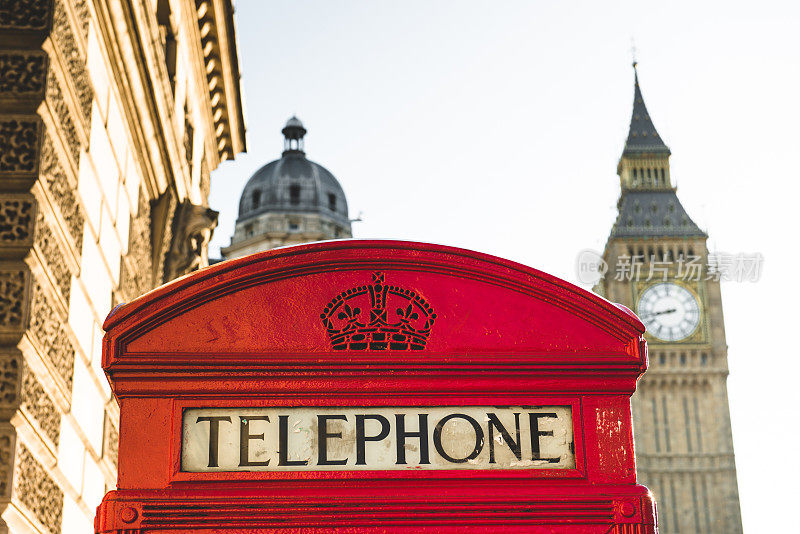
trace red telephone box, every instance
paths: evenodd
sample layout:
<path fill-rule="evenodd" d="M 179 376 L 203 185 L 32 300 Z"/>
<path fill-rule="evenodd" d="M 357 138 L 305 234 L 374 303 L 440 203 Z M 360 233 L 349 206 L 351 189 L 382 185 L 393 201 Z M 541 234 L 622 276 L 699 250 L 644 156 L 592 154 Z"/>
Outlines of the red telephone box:
<path fill-rule="evenodd" d="M 545 273 L 499 258 L 455 248 L 409 242 L 353 240 L 278 249 L 222 263 L 177 280 L 114 310 L 105 322 L 103 365 L 120 406 L 118 489 L 107 493 L 95 517 L 96 533 L 114 533 L 399 532 L 493 532 L 650 534 L 657 532 L 653 498 L 645 487 L 636 484 L 630 398 L 647 364 L 643 325 L 630 311 Z"/>

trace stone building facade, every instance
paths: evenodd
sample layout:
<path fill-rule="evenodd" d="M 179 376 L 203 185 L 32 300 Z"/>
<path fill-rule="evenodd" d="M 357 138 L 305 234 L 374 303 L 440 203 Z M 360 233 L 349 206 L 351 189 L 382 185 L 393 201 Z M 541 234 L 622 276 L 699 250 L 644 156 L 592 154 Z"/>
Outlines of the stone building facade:
<path fill-rule="evenodd" d="M 291 117 L 281 131 L 284 136 L 284 150 L 280 159 L 268 163 L 255 172 L 242 191 L 234 234 L 229 245 L 220 249 L 224 259 L 231 259 L 278 247 L 318 241 L 352 237 L 351 221 L 348 217 L 348 205 L 343 189 L 332 173 L 322 166 L 306 158 L 304 140 L 307 131 L 298 117 Z"/>
<path fill-rule="evenodd" d="M 208 207 L 210 171 L 245 148 L 237 56 L 231 0 L 12 0 L 0 3 L 0 407 L 0 533 L 91 533 L 95 508 L 106 491 L 115 486 L 118 411 L 101 368 L 102 322 L 113 306 L 207 263 L 206 247 L 218 215 Z"/>
<path fill-rule="evenodd" d="M 737 482 L 726 385 L 728 366 L 719 277 L 709 257 L 706 233 L 695 224 L 680 203 L 670 173 L 670 150 L 659 136 L 645 106 L 637 75 L 629 134 L 617 169 L 621 185 L 617 219 L 606 245 L 603 258 L 609 268 L 594 290 L 613 301 L 634 309 L 646 325 L 650 366 L 632 399 L 638 479 L 654 493 L 658 503 L 660 533 L 708 533 L 733 534 L 742 532 Z"/>

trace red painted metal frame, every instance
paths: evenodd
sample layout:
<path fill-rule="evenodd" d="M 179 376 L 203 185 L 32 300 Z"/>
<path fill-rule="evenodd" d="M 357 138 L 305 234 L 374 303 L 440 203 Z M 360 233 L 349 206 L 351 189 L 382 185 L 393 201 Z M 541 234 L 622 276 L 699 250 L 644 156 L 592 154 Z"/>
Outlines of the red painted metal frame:
<path fill-rule="evenodd" d="M 509 261 L 461 249 L 409 242 L 352 240 L 288 247 L 218 264 L 164 286 L 112 312 L 105 324 L 103 365 L 120 406 L 118 489 L 106 495 L 94 523 L 97 533 L 227 533 L 340 531 L 345 532 L 459 532 L 463 531 L 655 534 L 655 506 L 647 489 L 636 484 L 630 398 L 647 364 L 643 324 L 628 310 L 552 276 Z M 571 405 L 577 468 L 566 470 L 485 470 L 333 471 L 190 473 L 180 471 L 181 418 L 184 408 L 257 406 L 443 406 L 453 405 Z M 348 288 L 364 285 L 377 270 L 386 274 L 386 283 L 413 290 L 436 310 L 436 319 L 424 350 L 333 351 L 319 314 L 331 299 Z"/>

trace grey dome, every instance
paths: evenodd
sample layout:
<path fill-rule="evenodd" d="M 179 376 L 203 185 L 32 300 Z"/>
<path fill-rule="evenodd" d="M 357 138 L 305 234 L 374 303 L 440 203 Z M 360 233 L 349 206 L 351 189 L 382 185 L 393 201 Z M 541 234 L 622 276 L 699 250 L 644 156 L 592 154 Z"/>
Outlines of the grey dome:
<path fill-rule="evenodd" d="M 301 150 L 286 150 L 280 159 L 269 163 L 255 172 L 244 188 L 239 205 L 239 221 L 260 215 L 265 212 L 300 213 L 316 212 L 324 215 L 344 225 L 349 227 L 348 209 L 345 195 L 337 179 L 324 167 L 307 159 Z"/>
<path fill-rule="evenodd" d="M 259 169 L 250 177 L 241 194 L 237 221 L 229 246 L 221 248 L 223 256 L 227 259 L 240 257 L 277 247 L 333 239 L 351 238 L 352 234 L 351 222 L 348 216 L 347 201 L 341 186 L 335 177 L 324 167 L 307 159 L 304 150 L 304 137 L 307 131 L 298 118 L 292 116 L 283 128 L 284 150 L 280 159 L 270 162 Z"/>
<path fill-rule="evenodd" d="M 287 122 L 285 126 L 286 127 L 303 127 L 302 123 L 296 116 L 292 116 Z"/>

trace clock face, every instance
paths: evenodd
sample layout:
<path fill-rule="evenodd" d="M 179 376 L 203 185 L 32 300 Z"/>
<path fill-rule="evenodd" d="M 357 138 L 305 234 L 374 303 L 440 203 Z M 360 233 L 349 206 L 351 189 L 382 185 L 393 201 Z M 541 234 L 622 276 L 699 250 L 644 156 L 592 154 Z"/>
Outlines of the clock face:
<path fill-rule="evenodd" d="M 687 289 L 674 283 L 660 283 L 649 287 L 641 294 L 637 308 L 637 313 L 650 334 L 663 341 L 678 341 L 686 338 L 694 332 L 700 323 L 700 313 L 699 304 L 695 296 Z"/>

